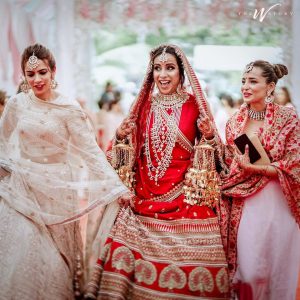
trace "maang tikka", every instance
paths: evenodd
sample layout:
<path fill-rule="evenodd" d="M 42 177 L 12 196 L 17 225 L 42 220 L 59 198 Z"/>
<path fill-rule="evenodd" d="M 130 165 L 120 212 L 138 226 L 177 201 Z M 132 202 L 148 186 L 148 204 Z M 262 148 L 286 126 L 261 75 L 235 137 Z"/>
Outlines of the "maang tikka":
<path fill-rule="evenodd" d="M 32 70 L 36 68 L 37 68 L 37 67 L 39 64 L 37 55 L 36 57 L 34 51 L 33 53 L 29 58 L 27 64 L 29 69 Z"/>
<path fill-rule="evenodd" d="M 247 73 L 251 71 L 252 71 L 253 67 L 254 67 L 254 63 L 252 62 L 248 64 L 247 64 L 245 69 L 245 73 Z"/>
<path fill-rule="evenodd" d="M 167 47 L 165 47 L 162 52 L 159 58 L 160 61 L 162 62 L 166 62 L 167 61 L 167 57 L 166 52 Z"/>

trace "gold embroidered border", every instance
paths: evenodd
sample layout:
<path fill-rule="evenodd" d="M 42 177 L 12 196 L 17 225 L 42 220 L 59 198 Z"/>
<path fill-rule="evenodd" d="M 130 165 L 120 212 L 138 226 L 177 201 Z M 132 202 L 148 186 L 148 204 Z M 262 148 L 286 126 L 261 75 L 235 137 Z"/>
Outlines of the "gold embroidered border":
<path fill-rule="evenodd" d="M 191 153 L 193 152 L 193 146 L 191 142 L 185 136 L 177 125 L 177 124 L 172 123 L 174 124 L 172 125 L 177 127 L 177 140 L 179 143 L 183 148 Z M 168 114 L 163 110 L 162 113 L 163 111 L 164 116 L 167 120 L 171 122 L 172 120 Z"/>
<path fill-rule="evenodd" d="M 142 251 L 147 260 L 159 261 L 163 262 L 170 261 L 177 261 L 185 264 L 189 262 L 194 263 L 198 261 L 208 263 L 211 265 L 226 266 L 226 260 L 219 230 L 213 221 L 205 220 L 202 225 L 200 220 L 176 220 L 179 230 L 177 230 L 174 221 L 166 221 L 153 219 L 152 229 L 149 225 L 149 217 L 146 226 L 141 222 L 138 216 L 129 216 L 128 212 L 124 211 L 119 216 L 118 221 L 115 226 L 111 236 L 114 240 L 121 243 L 131 249 L 138 252 Z M 188 222 L 194 223 L 192 227 L 194 232 L 189 232 L 190 224 Z M 197 227 L 195 222 L 200 222 Z M 173 226 L 168 226 L 170 222 Z M 153 226 L 156 229 L 153 231 Z M 145 219 L 143 216 L 141 219 Z M 158 224 L 160 226 L 154 226 Z"/>
<path fill-rule="evenodd" d="M 158 300 L 156 299 L 165 300 L 202 300 L 209 298 L 206 296 L 196 296 L 180 294 L 181 293 L 162 292 L 155 290 L 149 289 L 135 284 L 131 282 L 125 277 L 122 275 L 109 272 L 104 272 L 100 290 L 98 294 L 98 300 L 111 300 L 122 299 L 126 298 L 133 300 Z M 209 300 L 229 300 L 229 297 L 222 296 L 218 297 L 211 297 L 210 295 Z"/>
<path fill-rule="evenodd" d="M 147 201 L 164 202 L 170 202 L 179 197 L 182 192 L 183 186 L 183 182 L 181 182 L 173 188 L 167 193 L 161 196 L 157 197 L 155 197 L 147 199 L 141 199 L 138 201 Z"/>

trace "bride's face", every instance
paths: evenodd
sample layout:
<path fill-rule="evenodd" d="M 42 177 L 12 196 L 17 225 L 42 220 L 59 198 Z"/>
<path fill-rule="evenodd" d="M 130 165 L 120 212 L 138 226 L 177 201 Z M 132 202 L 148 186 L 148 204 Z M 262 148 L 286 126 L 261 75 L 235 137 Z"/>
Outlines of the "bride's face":
<path fill-rule="evenodd" d="M 25 65 L 25 77 L 28 83 L 36 96 L 41 99 L 45 100 L 49 98 L 51 94 L 51 80 L 52 80 L 54 76 L 54 72 L 51 71 L 50 68 L 46 62 L 42 60 L 38 59 L 38 65 L 36 68 L 32 69 L 29 68 L 28 64 Z"/>
<path fill-rule="evenodd" d="M 158 55 L 154 60 L 153 75 L 155 83 L 159 90 L 161 94 L 167 95 L 168 94 L 172 94 L 176 92 L 177 88 L 177 87 L 180 83 L 180 75 L 179 68 L 177 63 L 176 58 L 173 54 L 166 53 L 166 61 L 160 61 L 161 55 Z"/>

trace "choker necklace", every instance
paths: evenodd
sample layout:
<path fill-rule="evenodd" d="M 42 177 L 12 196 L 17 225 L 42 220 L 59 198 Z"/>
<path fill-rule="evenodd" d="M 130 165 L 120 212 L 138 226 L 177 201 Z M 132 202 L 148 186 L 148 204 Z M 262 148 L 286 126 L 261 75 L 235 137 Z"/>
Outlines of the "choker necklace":
<path fill-rule="evenodd" d="M 248 117 L 253 120 L 261 121 L 265 119 L 266 110 L 262 111 L 256 111 L 252 110 L 249 106 L 248 111 Z"/>
<path fill-rule="evenodd" d="M 155 106 L 158 106 L 166 108 L 170 108 L 181 107 L 182 105 L 189 97 L 187 93 L 176 93 L 168 95 L 163 95 L 165 94 L 158 93 L 152 97 L 152 101 Z"/>

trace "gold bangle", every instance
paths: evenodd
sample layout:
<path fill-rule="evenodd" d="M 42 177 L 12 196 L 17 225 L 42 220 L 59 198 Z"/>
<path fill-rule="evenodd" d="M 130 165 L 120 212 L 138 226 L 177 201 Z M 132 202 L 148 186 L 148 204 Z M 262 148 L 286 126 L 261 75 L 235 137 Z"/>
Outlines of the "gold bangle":
<path fill-rule="evenodd" d="M 122 139 L 118 139 L 116 135 L 115 137 L 115 141 L 118 143 L 120 143 L 125 144 L 127 140 L 127 138 L 126 137 Z"/>
<path fill-rule="evenodd" d="M 204 142 L 212 146 L 214 146 L 216 143 L 215 136 L 211 139 L 207 140 L 204 136 L 203 134 L 203 138 Z"/>
<path fill-rule="evenodd" d="M 268 166 L 266 165 L 267 166 L 263 166 L 261 170 L 262 171 L 258 173 L 262 174 L 260 175 L 267 176 Z"/>

